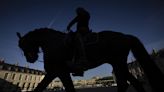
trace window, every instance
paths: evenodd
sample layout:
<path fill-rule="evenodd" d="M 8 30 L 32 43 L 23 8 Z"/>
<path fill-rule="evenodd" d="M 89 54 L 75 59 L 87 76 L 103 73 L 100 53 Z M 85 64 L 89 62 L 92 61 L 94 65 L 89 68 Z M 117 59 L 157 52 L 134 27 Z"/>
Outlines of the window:
<path fill-rule="evenodd" d="M 38 77 L 38 81 L 40 81 L 40 77 Z"/>
<path fill-rule="evenodd" d="M 27 80 L 27 75 L 25 75 L 25 80 Z"/>
<path fill-rule="evenodd" d="M 21 80 L 22 76 L 21 74 L 19 77 L 19 80 Z"/>
<path fill-rule="evenodd" d="M 29 81 L 32 80 L 32 76 L 30 76 L 29 79 Z"/>
<path fill-rule="evenodd" d="M 4 79 L 7 79 L 8 75 L 8 73 L 5 73 Z"/>
<path fill-rule="evenodd" d="M 24 72 L 24 69 L 21 69 L 21 72 Z"/>
<path fill-rule="evenodd" d="M 9 72 L 11 69 L 11 67 L 8 67 Z"/>
<path fill-rule="evenodd" d="M 23 90 L 25 87 L 25 83 L 23 83 L 22 88 Z"/>
<path fill-rule="evenodd" d="M 30 87 L 30 83 L 28 83 L 27 88 L 28 90 Z"/>
<path fill-rule="evenodd" d="M 19 82 L 15 85 L 17 85 L 18 88 L 19 86 Z"/>
<path fill-rule="evenodd" d="M 34 81 L 36 81 L 36 76 L 34 76 Z"/>
<path fill-rule="evenodd" d="M 15 74 L 13 74 L 12 78 L 14 81 L 15 77 Z"/>
<path fill-rule="evenodd" d="M 17 66 L 15 69 L 16 73 L 18 70 Z"/>
<path fill-rule="evenodd" d="M 3 65 L 0 65 L 0 69 L 3 69 Z"/>

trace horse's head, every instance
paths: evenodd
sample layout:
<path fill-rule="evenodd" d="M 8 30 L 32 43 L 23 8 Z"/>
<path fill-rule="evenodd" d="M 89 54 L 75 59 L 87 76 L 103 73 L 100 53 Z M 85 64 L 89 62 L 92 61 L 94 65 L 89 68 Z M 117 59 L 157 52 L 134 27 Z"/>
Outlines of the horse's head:
<path fill-rule="evenodd" d="M 26 58 L 27 62 L 34 63 L 38 58 L 39 47 L 36 42 L 35 39 L 33 39 L 32 35 L 29 33 L 22 37 L 20 33 L 17 32 L 17 35 L 19 39 L 19 43 L 18 43 L 20 48 L 23 50 L 24 54 L 24 55 Z"/>

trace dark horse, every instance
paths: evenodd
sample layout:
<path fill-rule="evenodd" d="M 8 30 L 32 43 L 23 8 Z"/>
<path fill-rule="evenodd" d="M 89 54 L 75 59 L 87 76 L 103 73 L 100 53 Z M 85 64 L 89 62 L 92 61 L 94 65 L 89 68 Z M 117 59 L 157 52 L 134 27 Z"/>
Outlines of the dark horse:
<path fill-rule="evenodd" d="M 138 62 L 139 62 L 148 78 L 150 84 L 155 92 L 164 92 L 162 85 L 164 83 L 163 79 L 163 75 L 159 70 L 155 64 L 151 59 L 149 55 L 142 44 L 137 37 L 117 32 L 107 31 L 101 31 L 103 32 L 96 33 L 92 33 L 88 34 L 88 36 L 97 38 L 96 39 L 96 41 L 92 43 L 85 46 L 86 54 L 88 61 L 87 63 L 83 64 L 85 68 L 84 72 L 85 71 L 89 69 L 94 68 L 101 65 L 105 63 L 111 64 L 117 80 L 118 92 L 126 92 L 128 85 L 127 80 L 132 85 L 133 85 L 135 89 L 139 92 L 145 92 L 144 89 L 139 81 L 133 76 L 129 73 L 127 65 L 127 57 L 129 53 L 130 49 L 131 50 L 134 56 Z M 46 73 L 45 77 L 44 78 L 38 85 L 34 91 L 35 92 L 42 92 L 46 87 L 54 78 L 59 77 L 63 84 L 65 88 L 66 92 L 75 92 L 75 91 L 72 80 L 70 76 L 70 73 L 74 73 L 72 72 L 77 68 L 73 68 L 68 65 L 72 62 L 72 59 L 74 55 L 73 47 L 67 44 L 66 40 L 67 34 L 51 29 L 45 28 L 41 28 L 39 29 L 35 29 L 35 30 L 28 33 L 22 37 L 19 32 L 17 35 L 19 38 L 19 46 L 23 51 L 27 61 L 31 63 L 33 63 L 37 60 L 39 51 L 39 48 L 41 48 L 44 54 L 43 59 L 44 57 L 44 66 Z M 97 35 L 98 36 L 93 36 L 93 35 Z"/>

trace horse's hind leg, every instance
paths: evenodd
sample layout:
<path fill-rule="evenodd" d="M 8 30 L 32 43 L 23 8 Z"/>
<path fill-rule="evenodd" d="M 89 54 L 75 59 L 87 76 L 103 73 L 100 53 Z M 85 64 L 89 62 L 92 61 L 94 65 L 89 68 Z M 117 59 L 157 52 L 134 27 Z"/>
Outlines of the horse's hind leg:
<path fill-rule="evenodd" d="M 164 75 L 157 65 L 156 66 L 155 61 L 152 60 L 151 57 L 145 48 L 142 42 L 137 38 L 133 36 L 129 36 L 131 41 L 130 44 L 131 42 L 131 50 L 134 56 L 137 60 L 143 69 L 145 74 L 146 75 L 150 85 L 152 88 L 153 92 L 164 92 L 164 85 L 163 87 L 164 79 Z"/>
<path fill-rule="evenodd" d="M 50 74 L 46 74 L 44 78 L 43 79 L 34 90 L 34 92 L 43 92 L 43 91 L 49 84 L 56 76 Z"/>
<path fill-rule="evenodd" d="M 132 84 L 133 86 L 136 90 L 136 91 L 141 92 L 145 92 L 144 88 L 143 87 L 139 81 L 132 75 L 129 73 L 128 67 L 126 61 L 126 60 L 122 62 L 120 61 L 116 64 L 113 65 L 114 72 L 116 76 L 118 88 L 118 92 L 126 92 L 127 89 L 129 84 L 128 85 L 127 81 L 131 82 L 129 83 Z"/>
<path fill-rule="evenodd" d="M 133 86 L 137 91 L 138 92 L 145 92 L 145 90 L 142 85 L 132 74 L 128 73 L 128 81 L 132 84 L 130 85 L 134 85 Z"/>
<path fill-rule="evenodd" d="M 71 77 L 69 73 L 63 73 L 59 75 L 59 77 L 63 84 L 65 88 L 65 91 L 68 92 L 76 92 L 74 88 L 74 87 Z"/>

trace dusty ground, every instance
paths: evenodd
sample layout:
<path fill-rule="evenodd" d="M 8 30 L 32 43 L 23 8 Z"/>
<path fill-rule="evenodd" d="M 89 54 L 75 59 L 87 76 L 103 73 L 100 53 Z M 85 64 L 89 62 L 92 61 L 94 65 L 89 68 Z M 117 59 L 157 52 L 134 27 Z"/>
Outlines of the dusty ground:
<path fill-rule="evenodd" d="M 102 87 L 100 88 L 90 88 L 78 89 L 75 91 L 80 92 L 117 92 L 117 87 Z M 133 87 L 129 87 L 127 91 L 128 92 L 138 92 L 136 91 L 135 90 Z M 146 92 L 151 92 L 150 89 L 146 88 Z M 66 92 L 64 91 L 54 91 L 57 92 Z M 52 92 L 54 92 L 53 90 Z"/>

